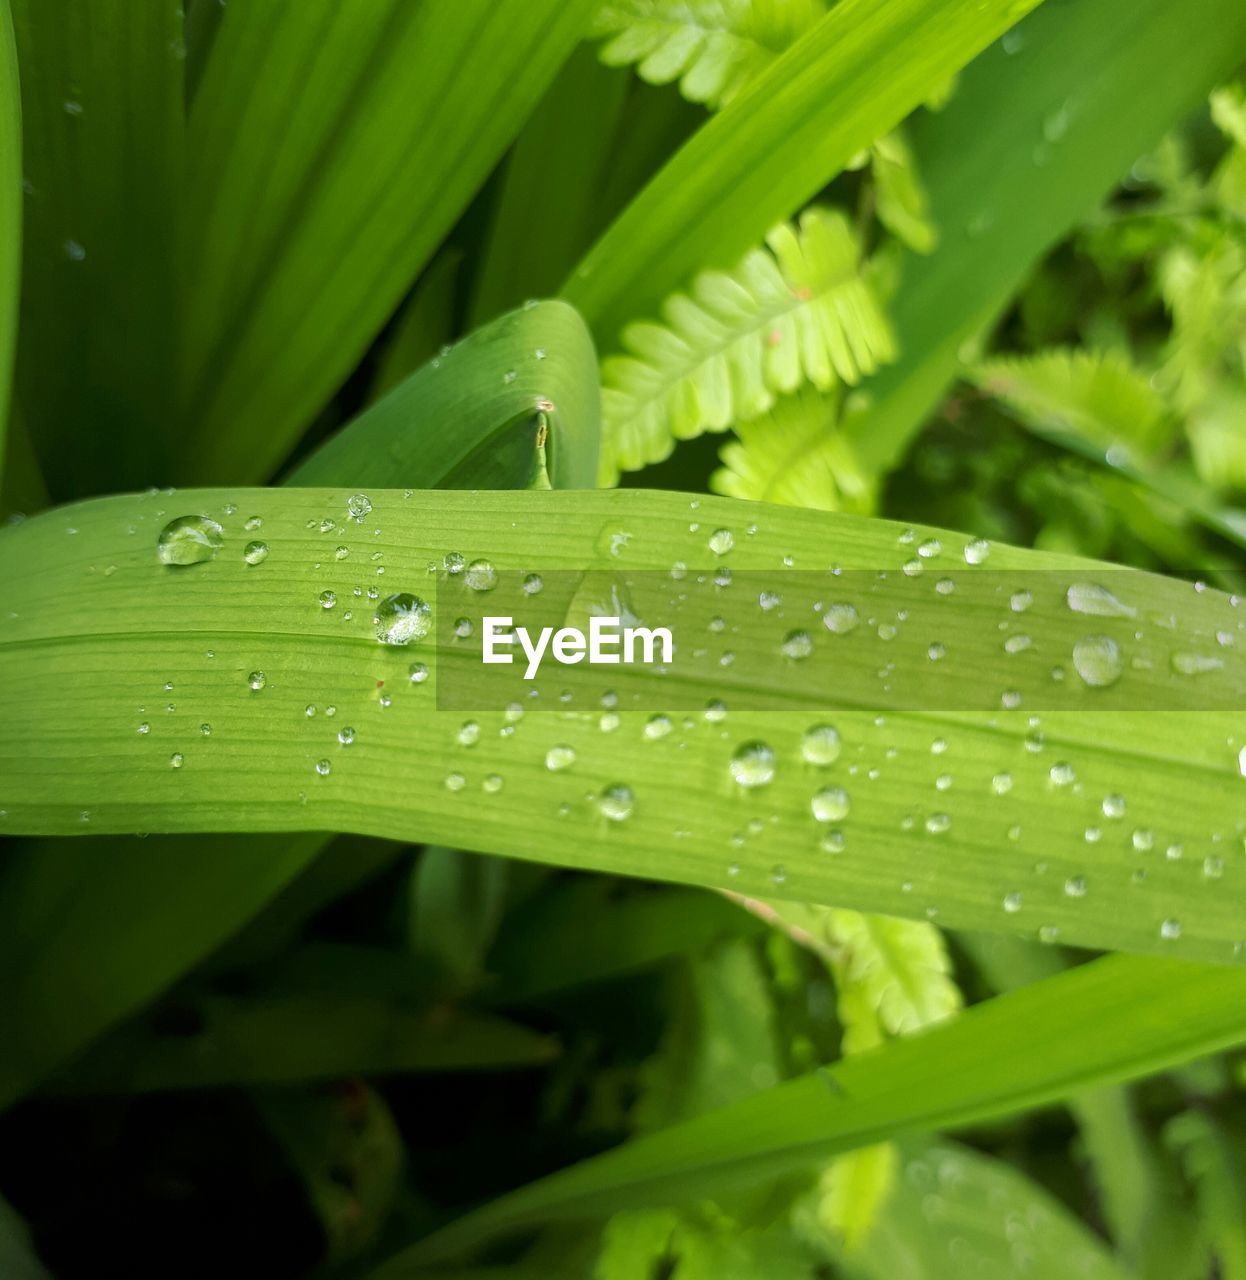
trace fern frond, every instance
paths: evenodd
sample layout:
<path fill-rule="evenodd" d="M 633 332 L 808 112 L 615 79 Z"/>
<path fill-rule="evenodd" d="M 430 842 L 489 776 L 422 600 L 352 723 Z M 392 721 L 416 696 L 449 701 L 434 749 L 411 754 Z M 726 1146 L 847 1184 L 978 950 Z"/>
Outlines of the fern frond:
<path fill-rule="evenodd" d="M 847 436 L 836 430 L 837 398 L 807 387 L 795 395 L 782 398 L 766 415 L 735 425 L 735 437 L 720 449 L 721 468 L 710 477 L 710 489 L 727 496 L 820 510 L 867 513 L 873 509 L 876 484 L 861 465 Z"/>
<path fill-rule="evenodd" d="M 674 294 L 663 307 L 663 323 L 639 322 L 625 328 L 622 345 L 631 353 L 602 361 L 603 483 L 614 483 L 619 469 L 634 470 L 667 457 L 678 439 L 688 439 L 756 417 L 770 409 L 778 395 L 791 393 L 806 381 L 825 391 L 841 382 L 854 384 L 896 354 L 890 326 L 860 266 L 858 246 L 848 221 L 836 211 L 813 207 L 800 216 L 799 230 L 782 223 L 767 236 L 767 247 L 750 250 L 734 273 L 706 272 L 697 277 L 690 295 Z"/>
<path fill-rule="evenodd" d="M 905 245 L 919 253 L 929 253 L 936 247 L 937 231 L 930 217 L 928 196 L 910 148 L 902 131 L 897 129 L 878 140 L 871 149 L 870 161 L 877 215 L 883 226 Z"/>
<path fill-rule="evenodd" d="M 959 1010 L 963 1000 L 954 979 L 942 933 L 931 923 L 829 908 L 826 927 L 836 955 L 832 966 L 839 993 L 841 1020 L 844 1025 L 844 1052 L 851 1054 L 871 1046 L 877 1033 L 868 1019 L 871 1015 L 882 1033 L 898 1036 L 910 1034 L 947 1018 Z"/>
<path fill-rule="evenodd" d="M 1225 1280 L 1246 1280 L 1246 1218 L 1242 1215 L 1246 1201 L 1246 1164 L 1241 1155 L 1243 1134 L 1241 1125 L 1230 1127 L 1209 1114 L 1188 1110 L 1174 1119 L 1165 1129 L 1165 1140 L 1180 1153 L 1187 1174 L 1195 1189 L 1201 1231 L 1216 1258 L 1218 1275 Z"/>
<path fill-rule="evenodd" d="M 1076 435 L 1103 449 L 1122 445 L 1143 455 L 1152 454 L 1170 442 L 1175 428 L 1164 401 L 1146 373 L 1137 368 L 1124 353 L 1056 349 L 1029 356 L 995 358 L 979 363 L 970 370 L 969 377 L 983 391 L 1005 405 L 1019 419 L 1038 433 L 1056 432 Z"/>
<path fill-rule="evenodd" d="M 724 105 L 749 81 L 826 13 L 825 0 L 608 0 L 597 13 L 589 38 L 607 38 L 598 55 L 609 66 L 635 66 L 641 79 L 660 86 L 678 80 L 684 98 L 715 110 Z"/>

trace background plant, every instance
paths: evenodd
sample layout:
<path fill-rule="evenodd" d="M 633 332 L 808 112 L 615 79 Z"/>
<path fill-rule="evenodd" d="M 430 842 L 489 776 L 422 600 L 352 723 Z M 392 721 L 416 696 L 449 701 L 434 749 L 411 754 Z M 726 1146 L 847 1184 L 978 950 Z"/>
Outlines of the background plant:
<path fill-rule="evenodd" d="M 1244 818 L 1240 591 L 1246 415 L 1246 15 L 1228 0 L 1049 3 L 839 0 L 314 1 L 12 0 L 0 61 L 0 343 L 12 372 L 3 469 L 0 804 L 0 1181 L 5 1275 L 217 1274 L 241 1255 L 272 1275 L 657 1277 L 1246 1276 L 1241 1080 Z M 583 572 L 620 590 L 703 579 L 722 602 L 705 685 L 673 686 L 670 712 L 634 709 L 623 684 L 586 708 L 457 714 L 433 708 L 452 645 L 378 645 L 384 595 L 433 579 L 440 608 L 470 597 L 473 571 Z M 889 573 L 872 608 L 898 610 L 905 581 L 945 606 L 937 638 L 857 612 L 852 636 L 795 616 L 797 570 Z M 999 709 L 879 713 L 877 670 L 944 660 Z M 219 553 L 176 570 L 156 558 L 159 529 L 182 514 L 221 526 Z M 1093 626 L 1094 649 L 1137 659 L 1095 682 L 1075 656 Z M 1013 595 L 985 624 L 974 595 L 998 573 Z M 753 660 L 770 708 L 751 709 L 740 673 Z M 773 600 L 743 602 L 740 584 L 767 573 Z M 1069 702 L 1050 710 L 1052 654 Z M 1167 576 L 1122 575 L 1085 556 Z"/>

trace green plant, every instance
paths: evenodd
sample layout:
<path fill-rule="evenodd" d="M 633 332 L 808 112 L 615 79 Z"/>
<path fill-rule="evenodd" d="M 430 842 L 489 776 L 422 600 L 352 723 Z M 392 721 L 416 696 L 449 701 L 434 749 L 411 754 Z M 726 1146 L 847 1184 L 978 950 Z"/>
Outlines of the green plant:
<path fill-rule="evenodd" d="M 1229 0 L 1038 6 L 1036 0 L 300 0 L 0 0 L 0 602 L 0 1195 L 0 1258 L 7 1274 L 219 1274 L 252 1236 L 255 1265 L 271 1275 L 640 1279 L 713 1277 L 1242 1276 L 1246 900 L 1246 606 L 1242 606 L 1246 279 L 1246 11 Z M 556 626 L 603 615 L 674 630 L 677 656 L 659 667 L 560 668 L 526 684 L 479 662 L 482 614 L 527 610 Z M 126 1236 L 118 1206 L 138 1198 L 146 1226 Z"/>

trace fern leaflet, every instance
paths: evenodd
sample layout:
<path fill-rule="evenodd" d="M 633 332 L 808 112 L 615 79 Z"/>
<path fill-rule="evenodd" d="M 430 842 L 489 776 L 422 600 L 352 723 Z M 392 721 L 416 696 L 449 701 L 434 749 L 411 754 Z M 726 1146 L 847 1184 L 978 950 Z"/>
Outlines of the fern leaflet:
<path fill-rule="evenodd" d="M 795 395 L 782 398 L 766 415 L 734 425 L 734 438 L 725 443 L 720 452 L 722 467 L 711 476 L 710 487 L 716 492 L 728 496 L 827 511 L 844 510 L 865 515 L 874 508 L 875 483 L 858 461 L 848 436 L 836 430 L 838 408 L 837 397 L 806 388 Z"/>
<path fill-rule="evenodd" d="M 726 104 L 754 77 L 825 14 L 825 0 L 609 0 L 598 12 L 590 36 L 607 39 L 600 52 L 601 61 L 610 66 L 634 66 L 642 79 L 657 86 L 679 80 L 681 94 L 688 100 L 715 109 Z"/>
<path fill-rule="evenodd" d="M 770 409 L 778 395 L 793 392 L 806 381 L 825 391 L 841 382 L 853 384 L 896 355 L 892 332 L 871 285 L 861 271 L 857 242 L 846 219 L 836 211 L 813 207 L 800 216 L 799 230 L 782 223 L 767 236 L 767 248 L 751 250 L 732 274 L 713 271 L 698 276 L 689 295 L 675 293 L 663 307 L 663 323 L 639 322 L 625 328 L 622 345 L 631 353 L 602 361 L 603 483 L 615 483 L 619 469 L 634 470 L 667 457 L 676 442 L 759 416 Z"/>

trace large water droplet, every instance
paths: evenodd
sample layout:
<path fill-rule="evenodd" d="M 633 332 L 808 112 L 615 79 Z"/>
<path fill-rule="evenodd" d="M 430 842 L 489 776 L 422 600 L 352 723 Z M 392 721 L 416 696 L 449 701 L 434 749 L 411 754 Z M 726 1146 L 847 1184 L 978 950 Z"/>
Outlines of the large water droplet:
<path fill-rule="evenodd" d="M 843 602 L 829 604 L 823 614 L 823 624 L 827 630 L 835 634 L 846 634 L 854 630 L 859 624 L 859 617 L 856 609 L 852 604 Z"/>
<path fill-rule="evenodd" d="M 1103 635 L 1092 635 L 1076 641 L 1073 650 L 1073 665 L 1084 683 L 1091 687 L 1109 687 L 1120 679 L 1124 666 L 1122 655 L 1118 644 L 1113 638 Z"/>
<path fill-rule="evenodd" d="M 377 638 L 383 644 L 394 646 L 404 646 L 427 635 L 432 625 L 432 609 L 422 598 L 406 592 L 390 595 L 379 602 L 374 616 Z"/>
<path fill-rule="evenodd" d="M 833 764 L 839 757 L 842 747 L 841 736 L 836 728 L 828 724 L 821 724 L 810 728 L 803 734 L 800 746 L 801 755 L 805 762 L 816 766 L 823 767 Z"/>
<path fill-rule="evenodd" d="M 1068 606 L 1072 611 L 1089 616 L 1112 617 L 1136 617 L 1136 610 L 1120 601 L 1111 591 L 1101 585 L 1090 583 L 1074 583 L 1067 588 L 1066 598 Z"/>
<path fill-rule="evenodd" d="M 630 788 L 623 784 L 614 784 L 603 789 L 598 801 L 598 807 L 601 814 L 611 822 L 622 822 L 631 816 L 634 810 L 634 797 Z"/>
<path fill-rule="evenodd" d="M 826 787 L 815 793 L 811 800 L 811 811 L 818 822 L 830 822 L 839 821 L 846 817 L 851 807 L 850 797 L 847 791 L 839 787 Z"/>
<path fill-rule="evenodd" d="M 729 767 L 732 778 L 739 785 L 746 788 L 754 788 L 767 785 L 773 780 L 776 770 L 776 754 L 769 745 L 760 741 L 750 741 L 741 745 L 732 756 Z"/>
<path fill-rule="evenodd" d="M 165 525 L 158 538 L 157 555 L 161 563 L 174 566 L 184 566 L 205 562 L 214 558 L 223 543 L 223 531 L 221 525 L 207 516 L 199 515 L 189 515 L 176 518 Z"/>
<path fill-rule="evenodd" d="M 355 519 L 357 523 L 362 523 L 363 520 L 373 509 L 370 499 L 366 494 L 358 493 L 347 498 L 347 509 L 350 516 Z"/>
<path fill-rule="evenodd" d="M 561 771 L 571 767 L 575 763 L 577 756 L 574 748 L 566 744 L 556 744 L 547 751 L 545 761 L 547 770 L 554 772 Z"/>
<path fill-rule="evenodd" d="M 465 582 L 470 589 L 479 592 L 487 592 L 492 590 L 496 587 L 498 580 L 497 572 L 491 563 L 486 559 L 477 559 L 467 566 L 464 577 Z"/>
<path fill-rule="evenodd" d="M 244 561 L 250 565 L 256 565 L 262 563 L 269 556 L 269 548 L 266 542 L 260 541 L 252 541 L 247 544 L 243 553 Z"/>
<path fill-rule="evenodd" d="M 709 548 L 717 555 L 725 555 L 735 547 L 734 536 L 730 530 L 723 528 L 713 531 L 708 541 Z"/>

